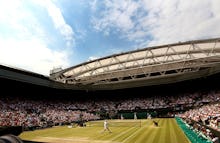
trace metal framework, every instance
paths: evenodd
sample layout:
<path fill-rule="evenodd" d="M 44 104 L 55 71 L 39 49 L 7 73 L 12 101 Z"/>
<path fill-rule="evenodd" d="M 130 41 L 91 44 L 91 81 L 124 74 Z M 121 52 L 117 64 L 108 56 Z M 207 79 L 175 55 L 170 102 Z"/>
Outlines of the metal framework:
<path fill-rule="evenodd" d="M 126 88 L 126 85 L 124 86 L 119 85 L 124 83 L 125 84 L 129 82 L 130 86 L 128 87 L 132 87 L 132 82 L 135 82 L 137 87 L 137 81 L 143 81 L 147 84 L 148 81 L 164 77 L 168 77 L 182 75 L 189 73 L 193 73 L 198 72 L 202 70 L 209 69 L 219 67 L 220 63 L 220 37 L 215 39 L 211 39 L 192 41 L 167 45 L 152 47 L 147 48 L 114 55 L 98 59 L 80 64 L 81 65 L 74 66 L 56 73 L 51 74 L 51 78 L 56 81 L 68 84 L 74 85 L 95 87 L 96 88 L 104 86 L 106 88 L 109 84 L 109 87 L 117 83 L 119 86 L 114 88 Z"/>

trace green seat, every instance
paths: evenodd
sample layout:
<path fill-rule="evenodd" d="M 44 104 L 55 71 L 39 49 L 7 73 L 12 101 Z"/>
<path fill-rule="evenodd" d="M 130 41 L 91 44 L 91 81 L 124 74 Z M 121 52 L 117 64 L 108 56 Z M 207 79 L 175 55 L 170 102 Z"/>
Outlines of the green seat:
<path fill-rule="evenodd" d="M 177 123 L 184 132 L 189 139 L 192 143 L 212 143 L 204 134 L 200 133 L 195 133 L 197 132 L 193 130 L 192 127 L 185 123 L 181 118 L 177 117 L 176 118 Z"/>

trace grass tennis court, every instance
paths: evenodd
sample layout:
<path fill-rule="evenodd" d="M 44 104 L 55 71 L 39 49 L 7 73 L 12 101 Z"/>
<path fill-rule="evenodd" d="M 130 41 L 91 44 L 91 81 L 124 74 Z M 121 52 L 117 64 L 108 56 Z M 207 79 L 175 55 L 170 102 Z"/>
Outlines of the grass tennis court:
<path fill-rule="evenodd" d="M 54 143 L 190 143 L 190 142 L 183 132 L 178 126 L 175 119 L 170 118 L 166 119 L 155 119 L 154 120 L 158 121 L 159 125 L 158 127 L 154 126 L 153 119 L 139 120 L 108 120 L 110 129 L 111 129 L 112 133 L 107 132 L 103 132 L 103 121 L 95 121 L 86 123 L 87 127 L 78 127 L 68 128 L 68 126 L 61 126 L 44 129 L 32 131 L 23 132 L 20 136 L 23 140 L 27 140 L 43 142 Z"/>

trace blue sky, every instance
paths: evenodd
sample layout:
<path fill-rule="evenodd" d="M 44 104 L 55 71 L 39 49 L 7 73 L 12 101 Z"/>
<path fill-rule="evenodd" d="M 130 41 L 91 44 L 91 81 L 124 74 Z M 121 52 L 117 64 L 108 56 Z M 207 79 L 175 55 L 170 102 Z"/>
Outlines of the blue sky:
<path fill-rule="evenodd" d="M 190 40 L 213 38 L 220 37 L 220 0 L 126 0 L 36 0 L 0 0 L 0 64 L 16 67 L 45 75 L 49 75 L 49 71 L 54 68 L 59 67 L 65 68 L 79 64 L 86 61 L 117 53 L 158 45 Z"/>

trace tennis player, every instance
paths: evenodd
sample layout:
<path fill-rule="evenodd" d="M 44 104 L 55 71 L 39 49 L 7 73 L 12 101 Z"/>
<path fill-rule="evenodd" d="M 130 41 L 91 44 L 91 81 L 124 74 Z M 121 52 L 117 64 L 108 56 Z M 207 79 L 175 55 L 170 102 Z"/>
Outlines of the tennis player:
<path fill-rule="evenodd" d="M 103 132 L 108 131 L 109 133 L 113 133 L 112 132 L 109 128 L 109 124 L 106 119 L 104 122 L 104 128 Z"/>

